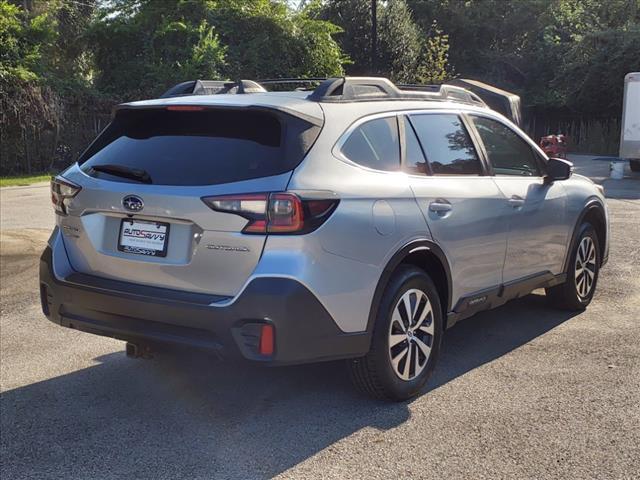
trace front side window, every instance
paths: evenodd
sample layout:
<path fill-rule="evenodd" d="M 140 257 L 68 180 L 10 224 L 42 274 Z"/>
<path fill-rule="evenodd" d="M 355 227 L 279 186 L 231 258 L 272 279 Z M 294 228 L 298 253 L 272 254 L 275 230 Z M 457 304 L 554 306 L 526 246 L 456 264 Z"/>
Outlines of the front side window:
<path fill-rule="evenodd" d="M 397 171 L 400 167 L 400 150 L 398 129 L 396 117 L 381 118 L 368 121 L 358 126 L 349 136 L 341 148 L 342 154 L 350 160 L 362 166 L 378 170 L 391 171 Z"/>
<path fill-rule="evenodd" d="M 533 148 L 513 130 L 498 121 L 485 117 L 471 116 L 472 121 L 485 147 L 489 161 L 496 175 L 527 176 L 539 176 L 540 173 Z"/>
<path fill-rule="evenodd" d="M 454 114 L 417 114 L 410 117 L 421 144 L 431 170 L 434 175 L 480 175 L 482 170 L 480 161 L 469 135 L 460 118 Z"/>

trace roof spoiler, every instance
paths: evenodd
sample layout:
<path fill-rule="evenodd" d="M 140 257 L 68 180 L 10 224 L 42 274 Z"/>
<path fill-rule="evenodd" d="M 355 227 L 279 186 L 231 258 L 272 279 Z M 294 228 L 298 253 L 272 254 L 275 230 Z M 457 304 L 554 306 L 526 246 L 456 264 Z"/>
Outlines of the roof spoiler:
<path fill-rule="evenodd" d="M 189 95 L 208 95 L 228 93 L 236 93 L 238 94 L 267 92 L 258 82 L 250 80 L 240 80 L 236 82 L 232 82 L 219 80 L 194 80 L 180 83 L 172 87 L 158 98 L 166 98 Z"/>

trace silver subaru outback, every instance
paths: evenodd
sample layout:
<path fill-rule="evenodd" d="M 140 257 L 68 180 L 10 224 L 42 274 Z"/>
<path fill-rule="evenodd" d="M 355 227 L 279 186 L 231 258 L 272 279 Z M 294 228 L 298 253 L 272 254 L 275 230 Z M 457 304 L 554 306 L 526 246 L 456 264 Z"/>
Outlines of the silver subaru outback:
<path fill-rule="evenodd" d="M 608 258 L 608 216 L 602 189 L 587 178 L 573 174 L 569 161 L 548 158 L 520 129 L 469 91 L 451 86 L 404 91 L 384 78 L 344 78 L 325 80 L 312 90 L 270 92 L 247 80 L 215 90 L 215 82 L 185 82 L 158 99 L 119 105 L 111 122 L 74 164 L 51 182 L 57 223 L 39 264 L 42 309 L 49 320 L 66 327 L 127 341 L 127 352 L 135 357 L 165 344 L 177 344 L 211 351 L 226 359 L 238 358 L 274 365 L 345 359 L 356 387 L 375 397 L 401 401 L 419 393 L 435 367 L 445 329 L 467 317 L 544 287 L 553 305 L 574 310 L 584 309 L 592 300 L 600 268 Z"/>

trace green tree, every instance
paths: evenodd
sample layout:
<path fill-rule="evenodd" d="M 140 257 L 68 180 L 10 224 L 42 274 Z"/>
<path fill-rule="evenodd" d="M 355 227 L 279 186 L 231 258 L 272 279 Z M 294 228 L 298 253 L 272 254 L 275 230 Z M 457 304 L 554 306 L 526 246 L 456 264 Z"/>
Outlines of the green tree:
<path fill-rule="evenodd" d="M 327 0 L 317 12 L 319 16 L 338 26 L 340 30 L 336 37 L 342 49 L 349 57 L 349 63 L 347 70 L 350 75 L 363 75 L 372 74 L 371 59 L 372 55 L 371 46 L 371 31 L 372 19 L 370 3 L 368 0 Z"/>
<path fill-rule="evenodd" d="M 550 51 L 558 58 L 556 71 L 550 83 L 551 89 L 562 104 L 574 111 L 592 115 L 602 115 L 619 116 L 621 112 L 621 102 L 623 94 L 623 78 L 628 72 L 640 71 L 640 0 L 612 0 L 605 2 L 590 0 L 557 0 L 557 8 L 549 25 L 545 30 L 544 42 L 540 48 Z"/>
<path fill-rule="evenodd" d="M 574 111 L 601 116 L 605 115 L 620 116 L 623 93 L 623 77 L 631 71 L 640 71 L 640 26 L 623 30 L 611 29 L 597 31 L 585 35 L 568 49 L 568 59 L 562 66 L 552 84 L 565 105 Z"/>
<path fill-rule="evenodd" d="M 550 0 L 523 0 L 515 1 L 493 0 L 408 0 L 417 22 L 425 28 L 435 20 L 449 34 L 450 44 L 449 58 L 456 71 L 465 76 L 488 78 L 505 86 L 522 85 L 529 75 L 528 71 L 534 67 L 526 54 L 540 36 L 540 26 L 544 23 L 542 17 L 549 7 Z"/>
<path fill-rule="evenodd" d="M 207 2 L 176 1 L 172 2 L 145 0 L 117 0 L 100 9 L 89 35 L 95 61 L 95 83 L 98 89 L 124 99 L 147 98 L 158 94 L 173 84 L 187 79 L 219 77 L 224 64 L 225 52 L 214 29 L 206 20 Z"/>
<path fill-rule="evenodd" d="M 152 0 L 115 0 L 101 10 L 91 32 L 96 68 L 96 84 L 100 89 L 125 98 L 149 97 L 160 93 L 171 85 L 185 80 L 200 78 L 253 79 L 270 77 L 338 75 L 342 73 L 343 56 L 332 36 L 338 29 L 327 22 L 311 18 L 305 10 L 295 12 L 283 2 L 268 0 L 253 0 L 218 2 L 206 0 L 176 0 L 159 2 Z"/>
<path fill-rule="evenodd" d="M 30 17 L 26 12 L 17 6 L 10 3 L 6 0 L 0 0 L 0 54 L 0 80 L 8 82 L 13 80 L 22 81 L 38 80 L 43 73 L 42 67 L 43 51 L 55 41 L 56 33 L 51 23 L 51 16 L 47 13 Z"/>
<path fill-rule="evenodd" d="M 555 109 L 564 107 L 577 112 L 616 116 L 620 114 L 624 73 L 640 69 L 640 56 L 637 49 L 640 24 L 640 0 L 524 0 L 514 1 L 492 0 L 407 0 L 417 22 L 424 27 L 435 20 L 450 36 L 450 62 L 461 76 L 486 81 L 521 94 L 526 105 Z"/>
<path fill-rule="evenodd" d="M 392 0 L 378 3 L 377 27 L 378 35 L 375 71 L 372 65 L 371 35 L 372 25 L 371 2 L 367 0 L 328 0 L 322 11 L 323 17 L 341 27 L 342 31 L 337 37 L 343 50 L 348 54 L 352 62 L 348 67 L 349 73 L 354 75 L 371 74 L 381 74 L 389 77 L 398 82 L 440 82 L 449 76 L 448 63 L 448 38 L 436 24 L 431 24 L 425 29 L 420 28 L 413 20 L 411 12 L 404 0 Z"/>
<path fill-rule="evenodd" d="M 75 151 L 86 146 L 86 137 L 94 135 L 89 128 L 78 128 L 80 117 L 87 110 L 96 110 L 101 103 L 90 86 L 90 59 L 84 42 L 86 29 L 92 18 L 92 0 L 80 2 L 70 2 L 63 0 L 34 0 L 12 3 L 0 0 L 0 138 L 0 173 L 41 171 L 48 168 L 59 158 L 58 151 Z"/>
<path fill-rule="evenodd" d="M 246 0 L 244 1 L 230 1 L 211 11 L 211 21 L 219 31 L 225 44 L 229 46 L 228 63 L 225 73 L 229 78 L 247 78 L 325 76 L 339 75 L 343 73 L 342 66 L 344 58 L 332 36 L 339 30 L 328 22 L 313 18 L 309 15 L 310 9 L 294 11 L 284 2 L 268 0 Z"/>

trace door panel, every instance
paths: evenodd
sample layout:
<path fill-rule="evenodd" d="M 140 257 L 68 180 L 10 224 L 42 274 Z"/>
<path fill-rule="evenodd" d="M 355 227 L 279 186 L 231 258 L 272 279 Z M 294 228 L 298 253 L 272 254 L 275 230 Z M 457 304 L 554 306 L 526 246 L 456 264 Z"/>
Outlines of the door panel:
<path fill-rule="evenodd" d="M 453 305 L 460 297 L 482 290 L 500 285 L 502 281 L 502 272 L 506 247 L 508 206 L 505 198 L 490 177 L 424 177 L 410 176 L 410 183 L 434 239 L 443 250 L 450 262 L 453 290 L 452 295 Z M 451 207 L 442 209 L 443 204 Z"/>
<path fill-rule="evenodd" d="M 483 152 L 486 156 L 494 181 L 507 200 L 510 211 L 508 215 L 509 230 L 503 277 L 504 282 L 508 282 L 548 271 L 556 274 L 561 272 L 568 234 L 568 227 L 566 221 L 566 192 L 560 183 L 547 184 L 544 180 L 544 163 L 529 141 L 507 125 L 493 118 L 483 116 L 471 115 L 471 123 L 482 143 Z"/>
<path fill-rule="evenodd" d="M 561 273 L 568 236 L 568 228 L 566 222 L 566 197 L 564 189 L 560 183 L 545 185 L 542 178 L 495 176 L 494 180 L 509 203 L 511 211 L 509 215 L 509 231 L 503 277 L 505 283 L 530 275 L 546 271 L 550 271 L 555 274 Z"/>
<path fill-rule="evenodd" d="M 410 174 L 410 184 L 433 238 L 440 246 L 449 260 L 453 284 L 452 300 L 454 305 L 460 297 L 501 285 L 508 225 L 505 219 L 510 212 L 506 199 L 490 176 L 482 176 L 483 168 L 479 156 L 461 119 L 455 113 L 440 112 L 410 115 L 410 123 L 404 122 L 406 152 L 402 161 Z M 424 167 L 415 148 L 418 143 L 426 162 Z M 420 171 L 429 172 L 434 175 L 414 175 Z M 412 135 L 417 135 L 418 142 L 413 142 Z"/>

